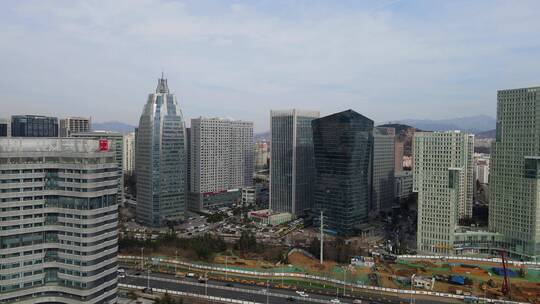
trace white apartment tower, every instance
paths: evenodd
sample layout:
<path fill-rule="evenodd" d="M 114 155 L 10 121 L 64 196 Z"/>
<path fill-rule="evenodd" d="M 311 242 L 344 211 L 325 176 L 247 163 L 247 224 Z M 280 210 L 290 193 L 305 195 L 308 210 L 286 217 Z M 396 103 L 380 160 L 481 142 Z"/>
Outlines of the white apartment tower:
<path fill-rule="evenodd" d="M 417 250 L 421 252 L 439 254 L 452 254 L 454 250 L 455 233 L 460 219 L 472 216 L 473 190 L 473 177 L 474 165 L 473 161 L 474 147 L 474 136 L 460 131 L 451 131 L 447 132 L 418 132 L 413 135 L 413 155 L 414 159 L 413 178 L 413 191 L 418 193 L 418 217 Z"/>
<path fill-rule="evenodd" d="M 123 136 L 123 168 L 124 172 L 130 174 L 134 173 L 135 167 L 135 133 L 133 132 Z"/>
<path fill-rule="evenodd" d="M 253 122 L 216 118 L 201 118 L 191 119 L 190 136 L 190 205 L 191 210 L 207 209 L 212 206 L 231 203 L 233 194 L 226 195 L 227 190 L 238 189 L 252 185 L 254 167 L 253 132 Z M 239 197 L 241 192 L 236 191 Z"/>

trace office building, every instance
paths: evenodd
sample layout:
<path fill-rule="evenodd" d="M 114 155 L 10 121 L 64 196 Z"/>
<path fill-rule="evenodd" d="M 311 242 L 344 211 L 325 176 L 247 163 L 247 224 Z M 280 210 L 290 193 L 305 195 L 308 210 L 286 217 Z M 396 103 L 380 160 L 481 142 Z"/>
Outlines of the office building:
<path fill-rule="evenodd" d="M 489 215 L 489 227 L 491 231 L 500 233 L 504 235 L 504 247 L 512 258 L 540 261 L 540 86 L 530 88 L 514 89 L 498 91 L 496 139 L 492 146 L 489 182 L 490 190 Z"/>
<path fill-rule="evenodd" d="M 271 133 L 270 186 L 270 196 L 269 205 L 272 212 L 285 213 L 290 213 L 296 216 L 303 216 L 305 211 L 313 207 L 314 169 L 313 135 L 311 122 L 320 116 L 319 112 L 293 109 L 291 110 L 271 111 L 270 115 Z"/>
<path fill-rule="evenodd" d="M 158 84 L 155 94 L 150 94 L 142 113 L 136 135 L 136 156 L 135 161 L 137 185 L 137 204 L 136 215 L 137 221 L 147 226 L 158 227 L 166 226 L 168 222 L 175 222 L 182 219 L 186 208 L 187 192 L 187 153 L 185 127 L 183 116 L 175 95 L 169 92 L 167 80 L 162 77 L 158 80 Z"/>
<path fill-rule="evenodd" d="M 352 110 L 348 110 L 317 119 L 312 122 L 313 130 L 313 138 L 316 173 L 314 194 L 315 206 L 316 211 L 324 211 L 324 228 L 340 235 L 353 235 L 359 232 L 359 227 L 367 221 L 369 208 L 371 184 L 371 164 L 373 149 L 373 121 L 366 117 Z M 319 216 L 316 221 L 320 221 Z"/>
<path fill-rule="evenodd" d="M 489 182 L 490 155 L 489 154 L 485 154 L 475 153 L 474 160 L 475 169 L 474 170 L 475 181 L 477 181 L 482 184 L 488 184 Z"/>
<path fill-rule="evenodd" d="M 135 169 L 135 134 L 136 133 L 132 132 L 128 134 L 123 136 L 123 169 L 125 173 L 129 174 L 133 174 Z"/>
<path fill-rule="evenodd" d="M 394 149 L 395 137 L 395 128 L 387 128 L 377 127 L 373 129 L 373 158 L 371 204 L 371 210 L 373 213 L 390 212 L 394 203 L 394 183 L 395 161 L 395 153 Z"/>
<path fill-rule="evenodd" d="M 415 132 L 413 139 L 413 155 L 414 159 L 413 178 L 413 191 L 418 193 L 417 251 L 421 252 L 439 254 L 454 254 L 455 233 L 460 219 L 472 217 L 473 189 L 473 170 L 474 136 L 460 131 L 450 131 L 448 132 Z"/>
<path fill-rule="evenodd" d="M 413 176 L 412 171 L 405 170 L 395 173 L 394 182 L 395 189 L 394 192 L 396 200 L 400 202 L 407 199 L 412 195 L 413 191 Z"/>
<path fill-rule="evenodd" d="M 228 119 L 212 118 L 201 118 L 191 119 L 190 136 L 190 189 L 189 208 L 196 211 L 206 209 L 217 208 L 234 203 L 241 195 L 240 189 L 244 187 L 250 187 L 253 183 L 254 160 L 253 141 L 253 123 Z"/>
<path fill-rule="evenodd" d="M 71 133 L 70 136 L 77 138 L 82 138 L 98 140 L 106 139 L 109 141 L 110 145 L 114 146 L 115 160 L 119 169 L 118 186 L 118 192 L 117 198 L 119 206 L 123 203 L 124 197 L 124 193 L 123 158 L 123 135 L 117 132 L 107 131 L 90 131 L 92 132 Z"/>
<path fill-rule="evenodd" d="M 255 143 L 255 169 L 258 170 L 264 170 L 268 169 L 269 149 L 269 145 L 268 143 L 264 141 L 260 141 L 260 142 Z"/>
<path fill-rule="evenodd" d="M 75 117 L 68 117 L 60 120 L 60 137 L 70 137 L 74 133 L 91 132 L 91 118 Z"/>
<path fill-rule="evenodd" d="M 0 137 L 10 137 L 11 135 L 11 122 L 9 118 L 0 118 Z"/>
<path fill-rule="evenodd" d="M 11 118 L 11 137 L 58 137 L 58 118 L 54 117 L 41 116 L 35 115 L 13 115 Z"/>
<path fill-rule="evenodd" d="M 0 303 L 116 303 L 117 297 L 118 206 L 116 197 L 119 169 L 114 158 L 114 146 L 105 141 L 68 138 L 0 138 L 0 227 Z"/>

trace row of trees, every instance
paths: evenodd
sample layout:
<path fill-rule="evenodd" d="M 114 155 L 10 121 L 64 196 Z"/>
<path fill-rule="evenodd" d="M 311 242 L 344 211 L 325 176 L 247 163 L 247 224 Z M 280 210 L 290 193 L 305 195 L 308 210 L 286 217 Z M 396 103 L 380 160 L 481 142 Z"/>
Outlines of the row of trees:
<path fill-rule="evenodd" d="M 119 244 L 120 250 L 135 250 L 141 248 L 148 248 L 154 251 L 158 251 L 165 248 L 175 248 L 187 250 L 189 249 L 193 251 L 198 259 L 208 261 L 212 259 L 215 254 L 225 251 L 227 249 L 227 245 L 221 237 L 208 234 L 191 238 L 178 238 L 173 232 L 165 235 L 161 235 L 157 240 L 145 240 L 145 241 L 129 238 L 123 238 L 119 240 Z"/>

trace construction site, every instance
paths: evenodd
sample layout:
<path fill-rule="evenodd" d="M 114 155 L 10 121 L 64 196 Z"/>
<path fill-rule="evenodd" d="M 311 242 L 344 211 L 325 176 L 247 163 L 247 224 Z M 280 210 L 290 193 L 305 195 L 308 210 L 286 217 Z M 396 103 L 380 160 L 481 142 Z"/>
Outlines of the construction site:
<path fill-rule="evenodd" d="M 242 269 L 258 269 L 267 271 L 307 273 L 342 280 L 352 283 L 391 288 L 426 290 L 470 296 L 512 300 L 533 303 L 540 303 L 540 268 L 524 267 L 503 267 L 500 263 L 463 261 L 453 260 L 397 259 L 393 258 L 375 257 L 372 264 L 366 265 L 340 265 L 332 261 L 325 261 L 322 265 L 319 260 L 302 251 L 296 251 L 289 254 L 288 259 L 289 265 L 273 265 L 264 261 L 246 260 L 235 257 L 228 257 L 227 267 Z M 220 257 L 214 262 L 225 265 L 224 257 Z"/>

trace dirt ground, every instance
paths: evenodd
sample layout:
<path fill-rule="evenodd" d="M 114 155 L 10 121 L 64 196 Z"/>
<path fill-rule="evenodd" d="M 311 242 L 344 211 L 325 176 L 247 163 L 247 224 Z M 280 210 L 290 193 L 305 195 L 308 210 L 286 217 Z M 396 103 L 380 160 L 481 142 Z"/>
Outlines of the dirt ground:
<path fill-rule="evenodd" d="M 299 252 L 295 252 L 288 256 L 288 260 L 290 264 L 308 269 L 313 272 L 322 271 L 328 272 L 332 270 L 335 265 L 336 267 L 336 262 L 330 261 L 324 261 L 323 266 L 320 265 L 320 261 L 307 256 Z"/>

